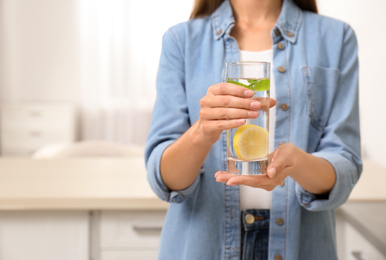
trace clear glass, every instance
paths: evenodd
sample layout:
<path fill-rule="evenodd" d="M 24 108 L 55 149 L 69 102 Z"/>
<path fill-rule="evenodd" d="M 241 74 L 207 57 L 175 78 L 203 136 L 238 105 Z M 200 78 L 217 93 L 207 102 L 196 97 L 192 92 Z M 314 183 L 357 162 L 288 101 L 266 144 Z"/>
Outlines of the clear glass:
<path fill-rule="evenodd" d="M 262 104 L 259 111 L 259 115 L 257 119 L 247 119 L 247 123 L 238 128 L 227 130 L 227 168 L 229 173 L 247 175 L 255 175 L 266 174 L 268 163 L 269 131 L 269 110 L 270 88 L 270 63 L 266 62 L 232 62 L 226 64 L 226 81 L 252 90 L 256 94 L 251 98 L 258 101 Z"/>

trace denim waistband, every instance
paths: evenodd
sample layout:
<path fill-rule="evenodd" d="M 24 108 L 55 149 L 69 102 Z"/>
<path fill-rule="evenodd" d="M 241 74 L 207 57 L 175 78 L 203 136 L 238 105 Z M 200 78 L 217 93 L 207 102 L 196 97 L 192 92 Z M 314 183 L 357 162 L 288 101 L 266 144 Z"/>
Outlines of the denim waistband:
<path fill-rule="evenodd" d="M 269 228 L 270 216 L 270 210 L 268 209 L 247 209 L 249 210 L 242 211 L 240 215 L 241 215 L 241 219 L 242 227 L 246 231 L 252 230 L 258 228 Z"/>

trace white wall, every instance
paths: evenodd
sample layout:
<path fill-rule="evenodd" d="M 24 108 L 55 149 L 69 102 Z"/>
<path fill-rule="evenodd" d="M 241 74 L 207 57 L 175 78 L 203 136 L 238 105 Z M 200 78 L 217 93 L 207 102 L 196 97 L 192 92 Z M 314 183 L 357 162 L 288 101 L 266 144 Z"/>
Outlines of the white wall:
<path fill-rule="evenodd" d="M 81 24 L 80 11 L 82 0 L 0 0 L 0 101 L 63 101 L 78 102 L 81 97 L 80 86 L 82 82 L 81 65 Z M 166 29 L 172 25 L 188 18 L 192 4 L 192 0 L 179 1 L 175 0 L 161 1 L 153 0 L 152 9 L 149 11 L 149 3 L 145 1 L 129 0 L 131 8 L 136 8 L 146 19 L 147 23 L 138 20 L 136 35 L 131 46 L 139 46 L 150 48 L 148 52 L 154 53 L 154 42 L 161 42 L 162 36 Z M 144 33 L 154 36 L 154 41 L 144 42 L 139 39 L 137 34 L 140 29 Z M 150 66 L 149 71 L 156 74 L 159 56 L 159 52 L 154 58 L 154 66 Z M 163 20 L 157 24 L 153 23 L 159 19 Z M 144 79 L 144 81 L 155 80 L 155 74 L 153 79 Z M 140 49 L 139 53 L 147 51 Z M 160 12 L 162 8 L 166 9 Z"/>
<path fill-rule="evenodd" d="M 359 47 L 360 79 L 360 100 L 361 122 L 361 128 L 363 152 L 363 156 L 376 161 L 386 167 L 386 162 L 385 158 L 386 152 L 386 103 L 385 99 L 386 93 L 386 80 L 384 66 L 386 58 L 386 52 L 384 47 L 386 40 L 385 27 L 386 29 L 386 18 L 385 14 L 386 6 L 386 1 L 382 0 L 322 0 L 318 1 L 320 13 L 329 16 L 345 21 L 352 26 L 356 33 Z"/>
<path fill-rule="evenodd" d="M 78 36 L 76 0 L 2 0 L 1 5 L 2 32 L 1 39 L 4 47 L 0 51 L 2 67 L 0 83 L 0 101 L 77 101 L 79 97 L 79 84 L 80 80 L 79 65 L 79 49 Z"/>

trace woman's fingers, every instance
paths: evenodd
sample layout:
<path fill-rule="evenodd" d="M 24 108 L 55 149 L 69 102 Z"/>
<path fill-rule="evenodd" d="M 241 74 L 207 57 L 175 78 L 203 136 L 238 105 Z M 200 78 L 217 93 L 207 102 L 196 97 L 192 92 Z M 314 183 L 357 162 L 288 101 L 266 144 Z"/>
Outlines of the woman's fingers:
<path fill-rule="evenodd" d="M 259 109 L 264 107 L 259 103 L 264 103 L 264 106 L 269 106 L 270 109 L 277 104 L 276 100 L 272 98 L 269 99 L 269 102 L 267 102 L 267 98 L 253 98 L 254 92 L 251 90 L 233 84 L 225 83 L 221 83 L 211 86 L 208 90 L 208 94 L 214 95 L 211 101 L 212 107 L 238 107 L 248 109 Z"/>
<path fill-rule="evenodd" d="M 280 182 L 275 180 L 270 179 L 267 175 L 236 175 L 225 172 L 220 171 L 215 174 L 216 181 L 218 182 L 225 183 L 230 186 L 239 185 L 244 185 L 256 188 L 261 188 L 270 191 L 274 189 Z"/>
<path fill-rule="evenodd" d="M 221 134 L 222 130 L 227 130 L 239 127 L 245 124 L 246 123 L 246 119 L 234 119 L 232 120 L 203 120 L 200 122 L 200 126 L 203 131 L 203 132 L 208 133 L 215 129 L 219 130 L 219 134 Z"/>
<path fill-rule="evenodd" d="M 270 162 L 267 171 L 267 173 L 270 178 L 274 178 L 277 173 L 283 173 L 287 175 L 294 170 L 292 169 L 295 167 L 297 155 L 297 149 L 295 145 L 288 143 L 287 144 L 283 144 L 278 147 L 269 157 Z"/>
<path fill-rule="evenodd" d="M 211 129 L 217 132 L 217 128 L 222 130 L 234 128 L 243 125 L 246 119 L 253 119 L 259 116 L 258 110 L 260 107 L 260 103 L 251 99 L 253 95 L 253 91 L 231 84 L 225 83 L 222 83 L 211 86 L 208 90 L 207 95 L 202 98 L 200 102 L 201 107 L 200 114 L 200 123 L 204 130 L 208 130 L 208 132 L 212 132 Z"/>
<path fill-rule="evenodd" d="M 250 98 L 242 98 L 234 96 L 226 95 L 216 95 L 210 94 L 210 95 L 203 98 L 200 103 L 201 107 L 218 107 L 239 108 L 251 110 L 256 110 L 260 109 L 261 105 L 260 102 Z"/>
<path fill-rule="evenodd" d="M 254 92 L 253 91 L 237 85 L 226 83 L 221 83 L 210 86 L 206 94 L 200 101 L 201 110 L 200 111 L 199 126 L 200 134 L 203 134 L 211 140 L 217 140 L 223 130 L 233 129 L 245 124 L 246 119 L 256 119 L 259 115 L 259 110 L 263 109 L 262 104 L 259 100 L 253 99 Z M 268 106 L 268 100 L 264 98 L 264 111 Z"/>
<path fill-rule="evenodd" d="M 223 83 L 226 85 L 220 84 L 214 85 L 209 88 L 206 96 L 201 99 L 200 103 L 201 107 L 209 107 L 213 108 L 217 107 L 240 108 L 250 110 L 258 110 L 260 107 L 260 102 L 252 99 L 254 93 L 250 90 L 242 87 L 231 84 Z"/>
<path fill-rule="evenodd" d="M 277 103 L 277 101 L 275 99 L 271 98 L 270 99 L 269 106 L 270 108 L 274 107 Z"/>
<path fill-rule="evenodd" d="M 243 87 L 228 83 L 218 83 L 220 84 L 212 85 L 208 90 L 214 95 L 230 95 L 245 98 L 249 98 L 253 97 L 254 93 L 252 90 Z"/>
<path fill-rule="evenodd" d="M 201 118 L 205 118 L 208 120 L 221 120 L 242 119 L 253 119 L 258 117 L 259 113 L 258 111 L 232 108 L 214 108 L 210 109 L 202 109 L 200 112 L 200 116 Z"/>

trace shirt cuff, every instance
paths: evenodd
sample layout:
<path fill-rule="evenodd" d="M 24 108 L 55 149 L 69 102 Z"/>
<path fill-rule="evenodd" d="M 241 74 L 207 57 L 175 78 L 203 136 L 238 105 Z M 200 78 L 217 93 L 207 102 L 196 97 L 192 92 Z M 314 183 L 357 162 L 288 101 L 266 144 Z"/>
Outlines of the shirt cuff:
<path fill-rule="evenodd" d="M 187 188 L 183 190 L 175 191 L 170 191 L 169 197 L 167 201 L 173 203 L 180 203 L 182 202 L 194 192 L 197 187 L 199 183 L 199 175 L 192 184 Z"/>
<path fill-rule="evenodd" d="M 183 190 L 179 190 L 175 191 L 169 189 L 165 184 L 161 176 L 160 167 L 161 158 L 162 154 L 167 147 L 175 141 L 173 140 L 170 141 L 164 142 L 155 147 L 150 156 L 147 162 L 147 178 L 150 185 L 153 190 L 158 197 L 163 200 L 168 202 L 175 203 L 179 203 L 183 201 L 190 196 L 194 192 L 197 187 L 199 183 L 200 174 L 190 186 Z"/>
<path fill-rule="evenodd" d="M 361 170 L 356 167 L 354 163 L 343 156 L 339 154 L 334 153 L 320 152 L 316 152 L 318 153 L 313 153 L 313 155 L 326 160 L 332 165 L 335 171 L 336 175 L 336 180 L 334 185 L 331 191 L 327 194 L 319 195 L 313 194 L 309 192 L 304 189 L 297 183 L 295 189 L 296 195 L 300 204 L 306 209 L 312 211 L 318 211 L 325 210 L 334 209 L 346 202 L 355 184 L 359 178 L 359 175 Z"/>

